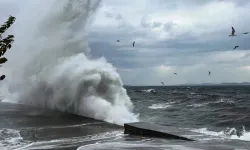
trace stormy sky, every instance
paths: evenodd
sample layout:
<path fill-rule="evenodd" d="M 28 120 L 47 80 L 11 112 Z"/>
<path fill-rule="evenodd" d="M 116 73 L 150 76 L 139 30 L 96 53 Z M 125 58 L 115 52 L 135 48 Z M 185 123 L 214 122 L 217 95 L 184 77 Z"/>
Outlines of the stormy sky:
<path fill-rule="evenodd" d="M 136 85 L 158 85 L 162 80 L 166 84 L 201 83 L 241 82 L 250 81 L 250 35 L 245 35 L 240 33 L 250 31 L 250 10 L 250 2 L 243 0 L 178 0 L 174 1 L 158 0 L 140 0 L 136 1 L 120 0 L 104 0 L 89 31 L 89 38 L 92 55 L 96 57 L 103 56 L 117 68 L 125 84 Z M 237 36 L 233 37 L 229 37 L 231 30 L 231 25 L 235 28 Z M 136 41 L 135 48 L 132 47 L 132 41 Z M 239 49 L 233 50 L 235 45 L 239 45 Z M 208 76 L 208 71 L 211 71 L 212 75 Z M 119 39 L 119 44 L 115 41 Z M 178 75 L 174 75 L 176 71 Z"/>
<path fill-rule="evenodd" d="M 250 80 L 250 35 L 245 35 L 241 33 L 250 31 L 250 1 L 242 0 L 161 0 L 103 0 L 98 10 L 87 29 L 88 33 L 88 39 L 92 57 L 97 58 L 103 56 L 116 67 L 122 79 L 124 84 L 135 85 L 159 85 L 162 81 L 167 85 L 190 83 L 210 83 L 233 82 L 246 82 Z M 14 0 L 0 0 L 0 21 L 3 22 L 10 13 L 17 14 L 26 7 L 33 7 L 27 0 L 22 1 Z M 237 37 L 229 37 L 232 25 L 235 28 Z M 234 45 L 239 45 L 239 48 L 233 51 Z M 132 47 L 132 41 L 135 41 L 135 47 Z M 208 76 L 208 71 L 211 71 L 211 76 Z M 119 44 L 115 41 L 119 39 Z M 175 71 L 178 75 L 174 76 Z"/>

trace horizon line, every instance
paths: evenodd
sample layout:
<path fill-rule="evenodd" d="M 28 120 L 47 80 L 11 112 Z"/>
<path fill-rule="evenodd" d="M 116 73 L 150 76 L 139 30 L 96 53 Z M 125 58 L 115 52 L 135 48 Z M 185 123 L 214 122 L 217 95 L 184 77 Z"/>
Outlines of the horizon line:
<path fill-rule="evenodd" d="M 204 85 L 202 86 L 211 85 L 250 85 L 250 82 L 224 82 L 220 83 L 191 83 L 177 84 L 173 84 L 159 85 L 161 84 L 153 85 L 135 85 L 123 84 L 123 86 L 191 86 Z"/>

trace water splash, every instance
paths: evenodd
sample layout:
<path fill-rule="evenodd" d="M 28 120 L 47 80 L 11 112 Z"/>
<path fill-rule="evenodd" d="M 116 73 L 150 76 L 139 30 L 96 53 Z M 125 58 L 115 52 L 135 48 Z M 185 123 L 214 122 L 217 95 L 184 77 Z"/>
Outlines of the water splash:
<path fill-rule="evenodd" d="M 88 56 L 90 52 L 85 34 L 86 26 L 94 13 L 100 4 L 100 0 L 80 0 L 76 1 L 66 0 L 56 0 L 48 5 L 50 10 L 37 20 L 37 23 L 32 23 L 35 27 L 31 35 L 32 42 L 27 39 L 25 44 L 19 42 L 14 46 L 19 48 L 20 53 L 29 53 L 28 57 L 25 55 L 22 60 L 27 60 L 21 64 L 9 66 L 16 69 L 12 71 L 19 77 L 12 77 L 13 81 L 8 81 L 8 88 L 14 93 L 18 95 L 16 100 L 21 103 L 36 105 L 42 107 L 73 113 L 121 125 L 126 122 L 131 122 L 138 121 L 138 116 L 132 113 L 133 105 L 125 89 L 119 75 L 114 67 L 104 59 L 106 58 L 92 59 Z M 16 31 L 17 36 L 16 41 L 23 36 L 19 35 L 25 33 Z M 48 3 L 49 1 L 42 1 L 39 3 Z M 29 35 L 29 33 L 24 34 Z"/>

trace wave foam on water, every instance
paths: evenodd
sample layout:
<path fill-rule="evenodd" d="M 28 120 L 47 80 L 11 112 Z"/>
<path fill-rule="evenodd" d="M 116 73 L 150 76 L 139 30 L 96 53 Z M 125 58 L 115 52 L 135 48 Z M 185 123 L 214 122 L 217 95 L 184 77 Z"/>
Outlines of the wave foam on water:
<path fill-rule="evenodd" d="M 93 135 L 85 136 L 81 137 L 77 137 L 65 138 L 58 139 L 47 141 L 39 141 L 24 145 L 24 146 L 18 148 L 18 150 L 22 150 L 45 149 L 58 149 L 63 148 L 61 149 L 67 148 L 71 148 L 71 147 L 85 142 L 88 143 L 88 142 L 92 143 L 96 143 L 100 141 L 111 140 L 115 140 L 116 138 L 120 138 L 123 136 L 122 132 L 118 131 L 113 131 L 115 132 L 109 132 L 101 133 Z"/>
<path fill-rule="evenodd" d="M 203 128 L 191 130 L 191 131 L 201 133 L 207 135 L 216 137 L 224 139 L 230 139 L 246 141 L 250 141 L 250 132 L 245 130 L 244 126 L 241 132 L 238 131 L 234 128 L 228 128 L 224 131 L 219 131 L 219 132 L 208 130 L 207 128 Z"/>
<path fill-rule="evenodd" d="M 171 107 L 171 104 L 173 103 L 160 103 L 158 104 L 153 104 L 150 106 L 148 106 L 148 108 L 156 110 L 157 109 L 165 109 Z"/>
<path fill-rule="evenodd" d="M 0 149 L 5 150 L 9 149 L 13 149 L 21 147 L 27 144 L 29 142 L 25 142 L 21 136 L 19 132 L 19 131 L 12 129 L 1 129 L 0 132 Z"/>
<path fill-rule="evenodd" d="M 198 103 L 187 105 L 187 107 L 202 107 L 212 104 L 226 104 L 233 105 L 235 102 L 233 100 L 224 98 L 221 98 L 215 101 L 210 102 Z"/>

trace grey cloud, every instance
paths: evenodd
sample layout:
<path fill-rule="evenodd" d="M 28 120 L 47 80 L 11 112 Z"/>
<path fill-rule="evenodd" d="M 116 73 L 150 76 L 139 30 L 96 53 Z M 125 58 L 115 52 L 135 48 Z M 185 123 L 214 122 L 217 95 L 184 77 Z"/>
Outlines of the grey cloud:
<path fill-rule="evenodd" d="M 208 4 L 212 2 L 229 2 L 234 3 L 239 6 L 245 5 L 249 3 L 249 1 L 245 0 L 187 0 L 189 1 L 185 0 L 179 0 L 171 1 L 159 0 L 161 4 L 161 5 L 165 6 L 165 7 L 169 5 L 170 6 L 175 8 L 175 9 L 179 7 L 191 7 L 200 6 Z"/>
<path fill-rule="evenodd" d="M 153 28 L 160 27 L 162 26 L 162 23 L 160 22 L 153 22 L 152 25 Z"/>
<path fill-rule="evenodd" d="M 15 16 L 17 15 L 20 10 L 20 8 L 17 4 L 13 2 L 13 0 L 12 1 L 2 0 L 4 1 L 0 1 L 0 11 L 1 9 L 0 18 L 0 24 L 1 24 L 7 20 L 10 15 Z"/>
<path fill-rule="evenodd" d="M 119 46 L 117 46 L 105 43 L 97 42 L 92 42 L 94 43 L 90 43 L 89 45 L 91 49 L 91 54 L 93 58 L 96 58 L 104 56 L 109 61 L 117 67 L 120 68 L 133 68 L 152 67 L 158 65 L 161 60 L 162 62 L 165 58 L 165 56 L 161 55 L 154 55 L 150 54 L 150 53 L 142 56 L 143 52 L 138 52 L 137 49 L 130 50 L 126 50 L 126 48 L 122 48 L 125 50 L 118 50 L 119 48 Z"/>
<path fill-rule="evenodd" d="M 123 20 L 123 18 L 121 14 L 115 14 L 105 11 L 104 13 L 107 18 L 111 18 L 117 20 Z"/>
<path fill-rule="evenodd" d="M 105 16 L 108 18 L 113 18 L 113 15 L 112 14 L 108 12 L 104 12 Z"/>
<path fill-rule="evenodd" d="M 143 28 L 148 28 L 150 25 L 147 21 L 146 17 L 145 16 L 141 19 L 140 24 Z"/>
<path fill-rule="evenodd" d="M 236 4 L 238 6 L 243 6 L 249 3 L 249 1 L 243 0 L 216 0 L 219 2 L 232 2 Z"/>
<path fill-rule="evenodd" d="M 155 28 L 160 27 L 164 24 L 161 22 L 155 22 L 157 21 L 152 22 L 152 23 L 148 21 L 146 17 L 143 17 L 140 22 L 140 25 L 144 28 Z"/>
<path fill-rule="evenodd" d="M 166 31 L 170 31 L 173 27 L 177 25 L 176 23 L 170 22 L 169 23 L 165 23 L 164 26 L 164 30 Z"/>
<path fill-rule="evenodd" d="M 116 19 L 117 20 L 122 20 L 124 18 L 119 14 L 115 17 Z"/>
<path fill-rule="evenodd" d="M 180 34 L 175 35 L 174 30 L 176 26 L 178 30 L 179 25 L 172 22 L 162 22 L 158 21 L 152 22 L 147 19 L 147 14 L 141 19 L 140 26 L 142 30 L 128 24 L 124 24 L 124 30 L 109 34 L 107 30 L 100 33 L 91 33 L 91 37 L 99 39 L 99 41 L 106 40 L 104 43 L 91 42 L 92 54 L 96 56 L 104 56 L 118 68 L 123 80 L 127 84 L 156 84 L 163 80 L 167 84 L 193 83 L 210 82 L 229 82 L 234 81 L 239 82 L 248 80 L 249 73 L 245 70 L 240 69 L 240 67 L 250 65 L 249 54 L 247 53 L 240 57 L 230 59 L 225 55 L 228 51 L 232 51 L 235 45 L 241 46 L 232 55 L 237 54 L 237 51 L 245 50 L 246 53 L 250 48 L 250 36 L 240 34 L 243 32 L 250 30 L 248 26 L 250 19 L 239 16 L 245 13 L 238 8 L 237 9 L 237 17 L 232 18 L 227 24 L 220 24 L 221 30 L 211 29 L 212 26 L 204 23 L 199 24 L 199 20 L 197 20 L 198 24 L 187 30 Z M 193 0 L 189 1 L 183 0 L 173 1 L 164 1 L 158 0 L 161 2 L 159 8 L 171 10 L 174 15 L 174 9 L 179 9 L 180 11 L 183 7 L 187 12 L 190 9 L 197 9 L 201 6 L 206 5 L 217 0 L 205 1 L 201 1 Z M 173 34 L 173 38 L 168 40 L 163 39 L 155 41 L 149 44 L 146 42 L 136 42 L 136 47 L 131 51 L 130 42 L 137 38 L 146 39 L 151 39 L 150 29 L 162 27 L 164 32 Z M 164 74 L 159 74 L 154 68 L 160 65 L 164 65 L 172 67 L 179 73 L 178 77 L 173 76 L 171 71 Z M 238 7 L 242 7 L 242 10 L 246 9 L 245 2 L 239 0 L 237 1 L 230 1 Z M 231 26 L 235 27 L 238 36 L 232 38 L 228 36 L 231 31 Z M 121 45 L 117 45 L 113 42 L 117 37 L 122 38 Z M 210 77 L 206 76 L 208 69 L 214 74 Z M 196 28 L 201 30 L 201 34 L 194 31 Z M 215 57 L 220 53 L 223 57 Z M 202 17 L 202 14 L 196 16 Z M 214 18 L 206 18 L 210 20 Z M 208 32 L 204 32 L 207 28 Z M 141 79 L 137 79 L 139 75 Z M 104 37 L 109 37 L 108 39 Z"/>
<path fill-rule="evenodd" d="M 121 48 L 120 46 L 117 46 L 105 43 L 93 42 L 94 43 L 90 43 L 91 53 L 93 57 L 99 57 L 104 56 L 108 60 L 113 63 L 116 67 L 121 68 L 137 68 L 154 67 L 159 65 L 162 64 L 169 66 L 187 66 L 196 64 L 203 63 L 204 59 L 204 57 L 209 56 L 209 55 L 204 52 L 205 53 L 197 53 L 198 49 L 197 50 L 187 49 L 167 49 L 166 47 L 165 51 L 162 51 L 162 49 L 156 50 L 158 49 L 153 49 L 150 51 L 143 51 L 143 47 L 140 51 L 137 47 L 132 50 L 126 50 L 126 47 Z M 213 62 L 210 62 L 215 64 L 219 63 L 222 63 L 222 61 L 217 61 Z"/>
<path fill-rule="evenodd" d="M 164 26 L 163 27 L 165 31 L 170 31 L 173 27 L 177 25 L 176 23 L 172 22 L 166 22 L 168 23 L 153 21 L 155 22 L 149 23 L 151 22 L 147 22 L 144 18 L 141 20 L 141 26 L 144 28 L 156 28 Z"/>

